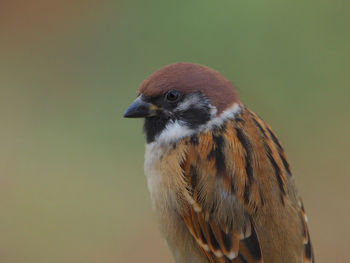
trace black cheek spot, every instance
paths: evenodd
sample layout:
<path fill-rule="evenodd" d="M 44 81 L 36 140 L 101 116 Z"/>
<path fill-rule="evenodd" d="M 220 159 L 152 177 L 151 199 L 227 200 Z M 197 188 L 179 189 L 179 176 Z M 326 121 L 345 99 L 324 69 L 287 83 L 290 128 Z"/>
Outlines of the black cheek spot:
<path fill-rule="evenodd" d="M 206 123 L 210 120 L 210 113 L 208 108 L 192 108 L 185 111 L 179 113 L 179 119 L 184 120 L 186 123 L 191 129 L 195 129 L 202 125 Z"/>

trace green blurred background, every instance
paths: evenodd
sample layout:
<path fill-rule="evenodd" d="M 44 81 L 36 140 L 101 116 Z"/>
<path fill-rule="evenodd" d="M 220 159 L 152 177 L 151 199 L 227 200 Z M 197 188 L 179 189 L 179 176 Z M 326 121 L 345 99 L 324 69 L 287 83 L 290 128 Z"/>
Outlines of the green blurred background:
<path fill-rule="evenodd" d="M 265 0 L 180 1 L 52 0 L 2 0 L 0 11 L 0 261 L 7 263 L 73 263 L 77 262 L 94 263 L 173 262 L 166 246 L 159 233 L 152 213 L 143 170 L 144 138 L 141 131 L 143 122 L 121 118 L 123 111 L 135 97 L 137 87 L 150 73 L 167 64 L 179 61 L 192 61 L 212 67 L 220 72 L 235 84 L 242 100 L 272 126 L 284 144 L 306 207 L 317 262 L 350 262 L 350 173 L 350 126 L 349 119 L 350 103 L 350 0 L 311 0 L 307 1 Z"/>

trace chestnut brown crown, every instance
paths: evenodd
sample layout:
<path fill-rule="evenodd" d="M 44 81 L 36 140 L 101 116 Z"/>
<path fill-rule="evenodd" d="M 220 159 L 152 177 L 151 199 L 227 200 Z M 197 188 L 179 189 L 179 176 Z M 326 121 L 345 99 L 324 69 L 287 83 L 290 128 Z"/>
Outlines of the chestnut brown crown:
<path fill-rule="evenodd" d="M 198 91 L 202 92 L 210 101 L 212 105 L 216 107 L 218 114 L 227 109 L 235 103 L 240 103 L 240 101 L 233 85 L 217 71 L 201 65 L 193 63 L 180 62 L 180 63 L 171 64 L 163 67 L 152 74 L 146 79 L 143 81 L 138 90 L 138 95 L 142 94 L 150 97 L 161 96 L 171 90 L 176 90 L 184 94 L 192 93 Z"/>

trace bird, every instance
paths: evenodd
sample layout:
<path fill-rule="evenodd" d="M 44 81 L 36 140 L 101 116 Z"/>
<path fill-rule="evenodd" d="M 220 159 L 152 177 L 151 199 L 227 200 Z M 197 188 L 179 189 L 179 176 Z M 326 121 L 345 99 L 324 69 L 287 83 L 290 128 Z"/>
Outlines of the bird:
<path fill-rule="evenodd" d="M 126 109 L 123 118 L 143 118 L 146 143 L 144 169 L 152 202 L 160 230 L 170 249 L 176 263 L 297 263 L 315 262 L 304 206 L 297 190 L 292 172 L 284 150 L 276 135 L 268 124 L 241 102 L 233 84 L 215 70 L 198 64 L 186 62 L 179 62 L 162 67 L 153 73 L 142 82 L 138 89 L 136 100 Z"/>

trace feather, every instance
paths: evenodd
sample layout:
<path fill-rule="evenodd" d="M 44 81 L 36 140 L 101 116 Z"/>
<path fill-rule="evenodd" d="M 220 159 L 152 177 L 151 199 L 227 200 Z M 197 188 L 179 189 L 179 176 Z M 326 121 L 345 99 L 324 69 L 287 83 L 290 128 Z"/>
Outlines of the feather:
<path fill-rule="evenodd" d="M 287 181 L 286 173 L 290 175 L 290 169 L 281 145 L 271 129 L 253 113 L 244 108 L 241 115 L 237 117 L 239 121 L 231 120 L 227 121 L 222 127 L 199 134 L 195 139 L 191 137 L 181 142 L 187 146 L 187 154 L 182 164 L 183 171 L 193 203 L 187 203 L 186 207 L 181 214 L 188 229 L 207 258 L 210 263 L 233 262 L 263 263 L 264 257 L 254 219 L 259 211 L 263 209 L 265 202 L 276 196 L 280 202 L 276 204 L 283 209 L 286 205 L 284 200 L 288 198 Z M 313 255 L 304 211 L 301 204 L 300 209 L 300 215 L 303 232 L 303 236 L 300 240 L 300 246 L 304 244 L 304 262 L 313 262 Z M 266 193 L 266 189 L 262 187 L 263 179 L 274 183 L 279 190 Z M 201 210 L 196 209 L 195 203 Z"/>

